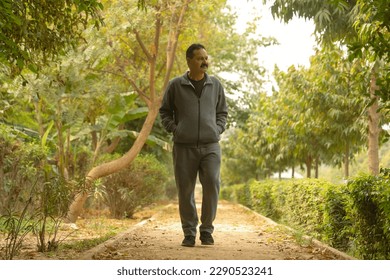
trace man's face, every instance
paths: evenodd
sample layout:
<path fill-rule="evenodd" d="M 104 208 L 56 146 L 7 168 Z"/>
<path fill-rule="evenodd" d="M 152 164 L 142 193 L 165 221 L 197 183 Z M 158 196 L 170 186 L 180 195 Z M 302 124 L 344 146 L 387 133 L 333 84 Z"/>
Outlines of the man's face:
<path fill-rule="evenodd" d="M 187 63 L 191 73 L 197 74 L 198 73 L 204 73 L 207 71 L 208 67 L 208 57 L 207 53 L 205 49 L 198 49 L 193 52 L 194 55 L 193 58 L 187 58 Z"/>

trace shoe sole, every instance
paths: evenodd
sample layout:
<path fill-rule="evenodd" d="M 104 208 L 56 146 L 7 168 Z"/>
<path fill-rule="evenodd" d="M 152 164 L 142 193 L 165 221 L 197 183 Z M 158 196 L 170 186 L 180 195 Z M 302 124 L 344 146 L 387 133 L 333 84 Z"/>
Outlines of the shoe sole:
<path fill-rule="evenodd" d="M 195 247 L 195 244 L 181 244 L 181 246 L 188 247 Z"/>

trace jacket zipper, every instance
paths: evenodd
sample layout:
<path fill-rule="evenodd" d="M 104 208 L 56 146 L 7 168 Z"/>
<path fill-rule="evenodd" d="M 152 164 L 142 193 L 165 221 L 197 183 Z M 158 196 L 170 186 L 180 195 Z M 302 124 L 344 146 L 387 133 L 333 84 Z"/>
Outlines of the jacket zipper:
<path fill-rule="evenodd" d="M 198 101 L 198 130 L 197 141 L 196 145 L 198 149 L 199 148 L 200 136 L 200 112 L 201 114 L 200 105 L 200 99 L 202 94 L 204 90 L 204 85 L 205 87 L 206 81 L 205 84 L 204 83 L 203 88 L 201 92 L 200 96 L 198 96 L 196 95 L 194 86 L 190 83 L 190 86 L 194 89 L 194 93 L 197 97 Z"/>
<path fill-rule="evenodd" d="M 200 135 L 200 97 L 198 97 L 198 131 L 197 144 L 197 148 L 199 147 Z"/>

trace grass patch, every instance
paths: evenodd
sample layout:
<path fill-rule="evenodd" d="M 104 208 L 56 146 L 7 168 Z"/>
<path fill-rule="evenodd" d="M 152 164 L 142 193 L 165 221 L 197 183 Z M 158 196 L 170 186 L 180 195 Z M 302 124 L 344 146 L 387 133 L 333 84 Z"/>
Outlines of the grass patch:
<path fill-rule="evenodd" d="M 80 240 L 70 242 L 61 244 L 59 248 L 60 251 L 65 250 L 70 250 L 78 252 L 78 253 L 86 251 L 102 243 L 103 243 L 111 238 L 117 234 L 113 232 L 111 232 L 96 238 Z"/>

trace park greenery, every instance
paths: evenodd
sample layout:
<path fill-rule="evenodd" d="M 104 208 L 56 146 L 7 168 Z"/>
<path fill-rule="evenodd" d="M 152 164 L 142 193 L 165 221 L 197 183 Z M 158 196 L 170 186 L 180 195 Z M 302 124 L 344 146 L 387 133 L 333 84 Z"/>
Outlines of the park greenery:
<path fill-rule="evenodd" d="M 359 259 L 390 259 L 389 243 L 390 239 L 389 225 L 390 221 L 390 208 L 389 169 L 382 169 L 379 175 L 364 175 L 351 180 L 346 184 L 333 184 L 326 180 L 314 179 L 276 180 L 249 181 L 244 184 L 231 185 L 222 189 L 221 196 L 226 199 L 238 202 L 280 223 L 288 226 L 300 232 L 322 241 Z"/>
<path fill-rule="evenodd" d="M 210 73 L 220 78 L 224 85 L 229 99 L 229 124 L 221 142 L 223 150 L 222 179 L 224 196 L 240 202 L 270 217 L 300 228 L 340 249 L 350 251 L 360 258 L 389 258 L 388 242 L 389 200 L 388 168 L 390 161 L 387 125 L 389 121 L 389 25 L 390 11 L 386 0 L 364 1 L 327 1 L 309 0 L 303 5 L 298 1 L 286 0 L 270 1 L 273 15 L 287 22 L 296 16 L 314 20 L 318 45 L 309 67 L 291 66 L 286 72 L 275 67 L 272 74 L 277 84 L 271 94 L 263 88 L 268 73 L 258 60 L 258 49 L 278 43 L 273 38 L 265 37 L 258 33 L 256 19 L 249 23 L 244 33 L 235 30 L 236 17 L 224 0 L 178 0 L 54 1 L 52 6 L 42 1 L 38 6 L 29 1 L 4 1 L 0 2 L 0 230 L 7 239 L 1 257 L 11 259 L 17 255 L 27 234 L 36 235 L 38 251 L 57 250 L 60 241 L 56 233 L 62 222 L 76 222 L 84 207 L 107 207 L 114 218 L 130 218 L 138 209 L 164 197 L 175 198 L 170 154 L 171 139 L 161 126 L 158 115 L 159 104 L 169 79 L 186 71 L 185 50 L 193 41 L 205 44 L 211 59 Z M 290 169 L 291 175 L 304 171 L 308 180 L 270 181 L 271 176 Z M 302 213 L 297 213 L 298 221 L 279 215 L 300 201 L 296 196 L 302 196 Z M 233 73 L 237 79 L 227 79 L 225 73 Z M 363 217 L 367 207 L 373 211 Z M 375 232 L 375 238 L 370 236 L 369 228 Z M 322 177 L 328 181 L 309 180 Z M 377 221 L 375 227 L 366 220 Z M 367 173 L 359 176 L 357 170 Z"/>

